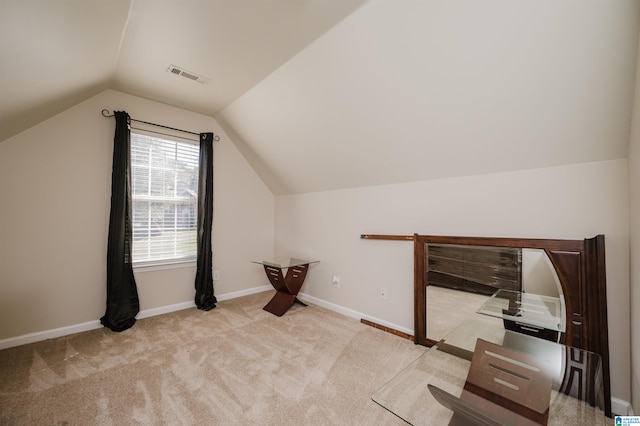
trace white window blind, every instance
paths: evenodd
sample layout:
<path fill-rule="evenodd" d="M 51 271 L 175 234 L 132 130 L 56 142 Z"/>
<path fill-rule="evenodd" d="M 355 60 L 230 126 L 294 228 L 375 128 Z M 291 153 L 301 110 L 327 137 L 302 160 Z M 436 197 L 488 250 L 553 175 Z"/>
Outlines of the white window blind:
<path fill-rule="evenodd" d="M 193 144 L 175 141 L 137 133 L 131 133 L 131 149 L 133 238 L 132 253 L 133 263 L 139 265 L 150 265 L 192 261 L 196 259 L 197 231 L 197 214 L 199 147 Z"/>

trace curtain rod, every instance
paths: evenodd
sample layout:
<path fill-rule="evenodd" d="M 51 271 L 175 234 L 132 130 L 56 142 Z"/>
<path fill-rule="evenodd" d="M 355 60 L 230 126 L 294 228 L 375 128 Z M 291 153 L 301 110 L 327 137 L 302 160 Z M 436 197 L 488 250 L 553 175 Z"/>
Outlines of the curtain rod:
<path fill-rule="evenodd" d="M 163 128 L 181 132 L 194 135 L 200 136 L 200 133 L 193 132 L 185 130 L 167 126 L 149 122 L 130 118 L 131 121 L 133 121 L 146 124 Z M 115 115 L 110 113 L 109 109 L 102 109 L 101 114 L 105 117 L 112 117 Z M 213 134 L 213 141 L 219 141 L 220 139 L 219 135 Z"/>

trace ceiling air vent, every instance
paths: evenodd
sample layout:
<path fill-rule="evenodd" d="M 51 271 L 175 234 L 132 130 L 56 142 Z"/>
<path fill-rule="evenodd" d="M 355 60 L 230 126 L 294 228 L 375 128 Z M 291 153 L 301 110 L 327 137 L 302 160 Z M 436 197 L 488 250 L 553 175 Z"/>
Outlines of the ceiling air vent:
<path fill-rule="evenodd" d="M 188 79 L 199 83 L 203 85 L 209 83 L 210 79 L 206 77 L 198 75 L 194 73 L 175 66 L 176 65 L 170 65 L 167 71 L 171 73 Z"/>

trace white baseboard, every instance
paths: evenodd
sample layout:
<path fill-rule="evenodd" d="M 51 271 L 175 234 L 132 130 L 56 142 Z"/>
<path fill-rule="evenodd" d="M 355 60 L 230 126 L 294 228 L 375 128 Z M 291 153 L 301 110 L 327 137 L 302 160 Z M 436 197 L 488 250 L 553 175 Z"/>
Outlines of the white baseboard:
<path fill-rule="evenodd" d="M 38 332 L 30 333 L 20 336 L 0 340 L 0 350 L 46 340 L 91 330 L 99 329 L 103 327 L 99 320 L 94 320 L 87 322 Z M 135 319 L 140 319 L 147 318 L 180 310 L 187 309 L 195 307 L 195 302 L 191 301 L 140 311 Z M 271 290 L 274 289 L 269 284 L 248 289 L 224 294 L 216 297 L 218 301 L 230 300 L 239 297 Z"/>
<path fill-rule="evenodd" d="M 142 319 L 164 314 L 185 309 L 192 308 L 196 306 L 194 301 L 190 301 L 156 308 L 153 308 L 141 311 L 136 315 L 136 319 Z"/>
<path fill-rule="evenodd" d="M 255 294 L 271 290 L 274 288 L 270 285 L 264 285 L 262 286 L 254 287 L 252 288 L 223 294 L 216 297 L 218 301 L 223 301 L 232 299 L 253 294 Z"/>
<path fill-rule="evenodd" d="M 629 402 L 618 398 L 612 397 L 611 400 L 611 410 L 614 415 L 629 416 L 634 416 L 633 408 Z"/>
<path fill-rule="evenodd" d="M 23 345 L 45 340 L 64 336 L 81 332 L 98 329 L 104 326 L 98 320 L 88 322 L 39 332 L 30 333 L 25 335 L 0 340 L 0 350 Z"/>
<path fill-rule="evenodd" d="M 357 311 L 329 302 L 323 300 L 300 292 L 299 297 L 300 299 L 324 308 L 359 320 L 364 319 L 375 323 L 413 336 L 414 330 L 365 314 L 361 312 Z"/>

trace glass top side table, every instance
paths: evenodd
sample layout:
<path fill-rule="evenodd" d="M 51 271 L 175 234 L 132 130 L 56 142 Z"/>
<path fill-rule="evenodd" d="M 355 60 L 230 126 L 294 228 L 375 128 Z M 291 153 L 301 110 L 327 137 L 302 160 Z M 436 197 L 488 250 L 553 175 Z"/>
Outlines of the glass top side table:
<path fill-rule="evenodd" d="M 522 292 L 500 289 L 493 294 L 477 311 L 477 313 L 503 319 L 505 328 L 522 333 L 557 342 L 561 333 L 565 331 L 563 307 L 560 298 Z"/>
<path fill-rule="evenodd" d="M 282 258 L 275 258 L 266 260 L 258 261 L 252 261 L 252 263 L 283 269 L 287 269 L 293 267 L 307 265 L 320 262 L 316 260 L 306 260 L 294 258 L 280 257 Z"/>
<path fill-rule="evenodd" d="M 252 261 L 252 262 L 263 266 L 268 279 L 276 291 L 276 293 L 263 309 L 277 316 L 282 316 L 295 302 L 307 306 L 297 298 L 297 296 L 305 279 L 309 265 L 320 262 L 316 260 L 306 260 L 294 258 L 279 258 L 270 260 Z M 286 270 L 286 275 L 282 272 Z"/>

